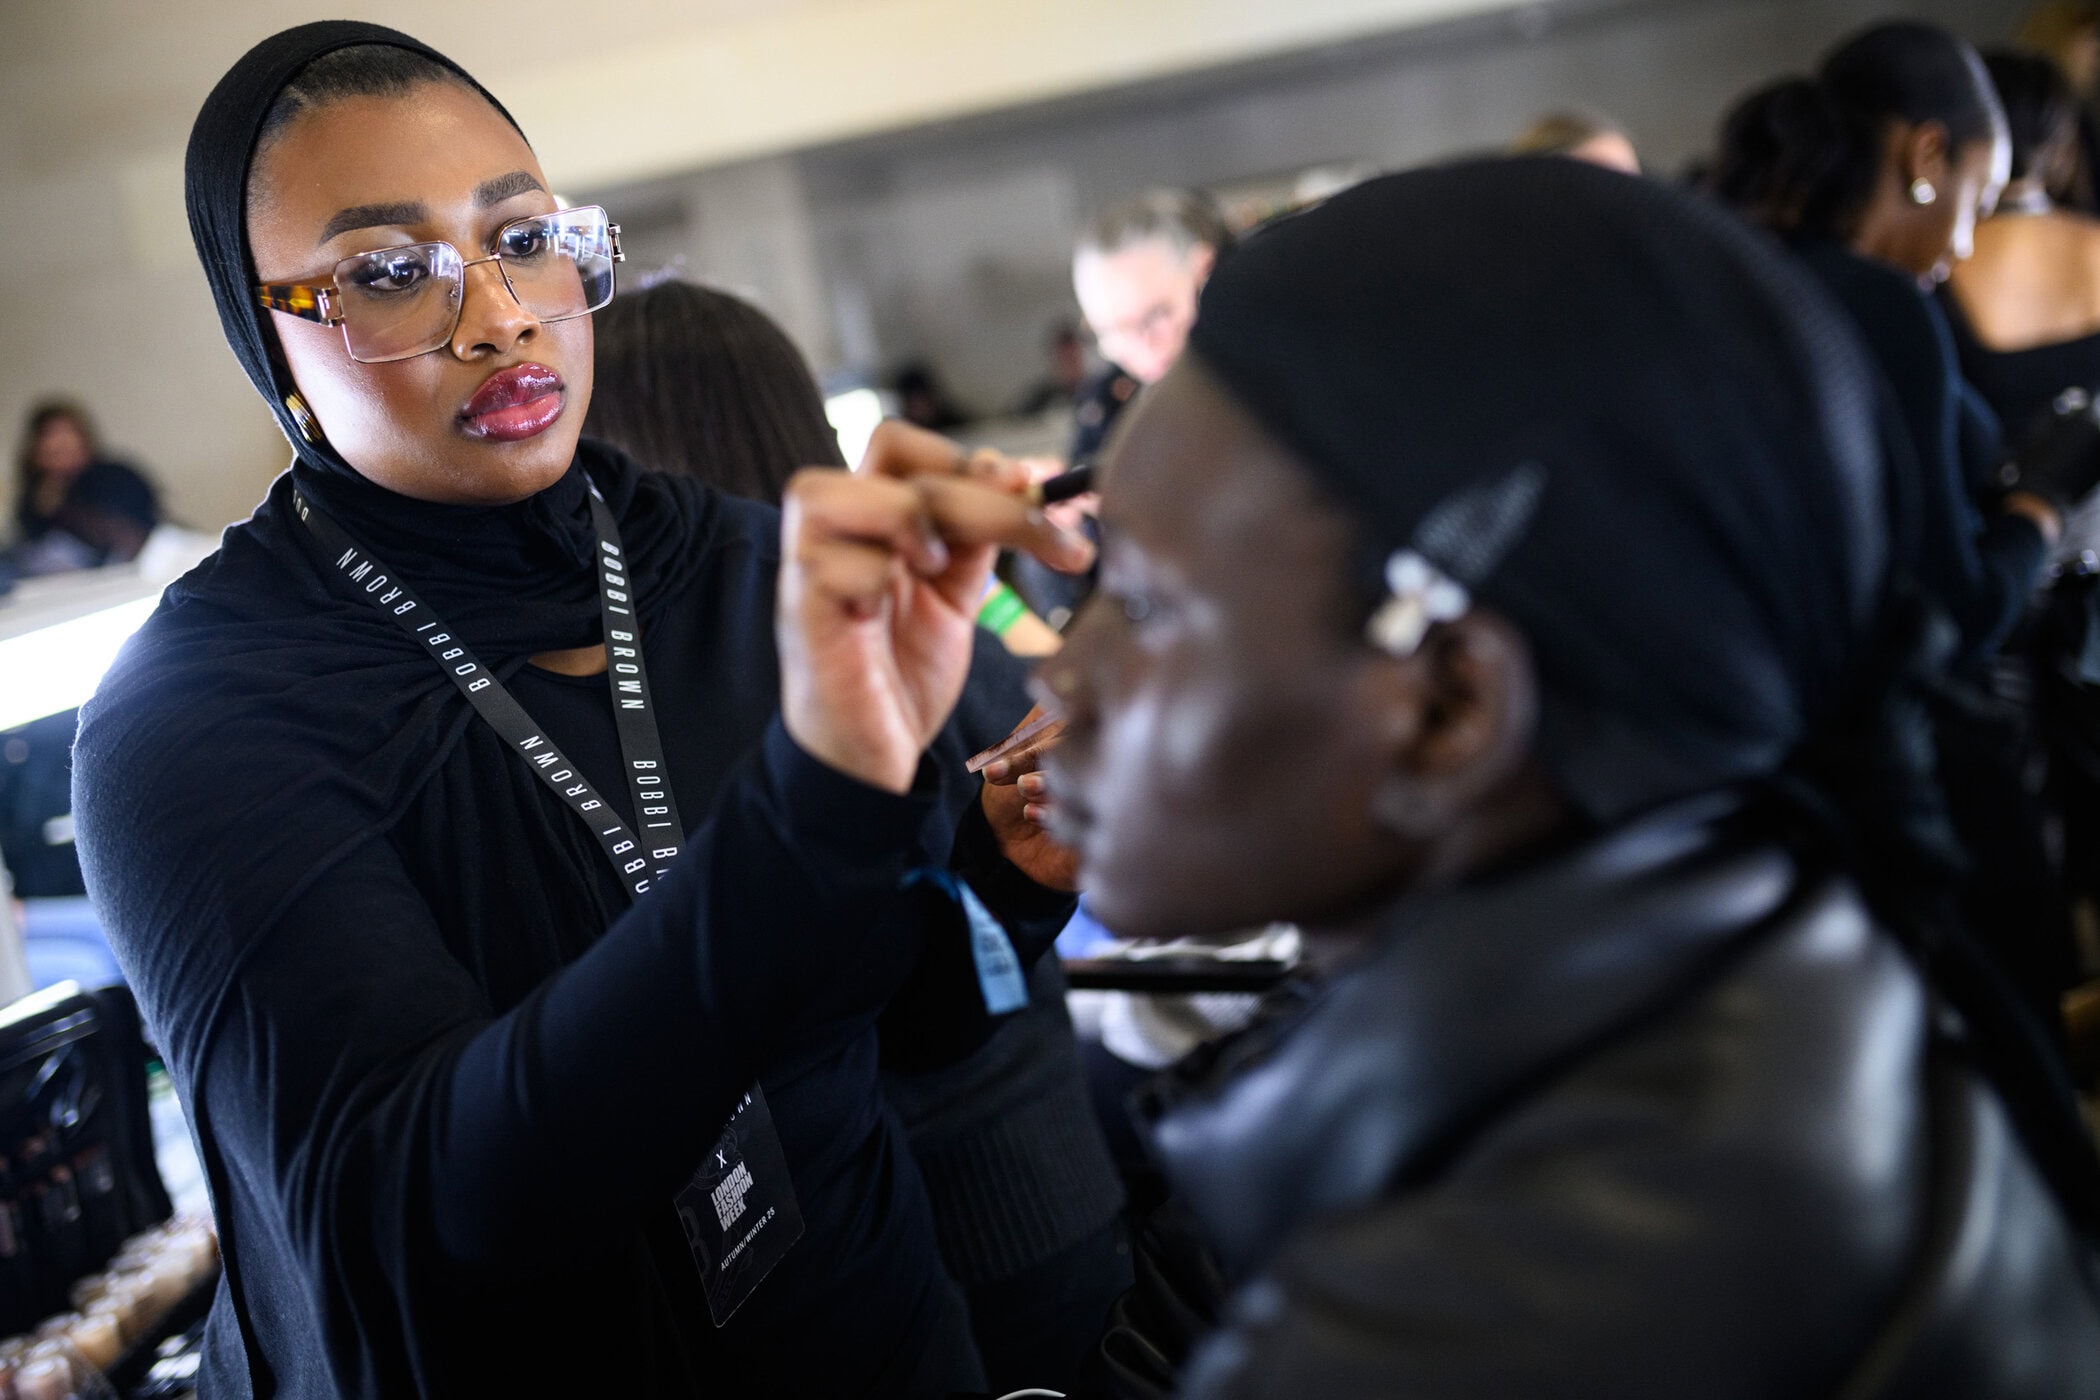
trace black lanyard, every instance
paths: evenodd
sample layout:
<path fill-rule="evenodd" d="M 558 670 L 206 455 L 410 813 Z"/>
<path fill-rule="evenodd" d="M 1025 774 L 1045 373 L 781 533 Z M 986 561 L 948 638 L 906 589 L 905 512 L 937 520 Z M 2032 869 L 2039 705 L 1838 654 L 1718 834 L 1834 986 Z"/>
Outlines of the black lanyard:
<path fill-rule="evenodd" d="M 598 538 L 598 580 L 610 687 L 619 740 L 641 836 L 637 836 L 545 735 L 515 698 L 428 607 L 386 566 L 295 490 L 293 499 L 299 518 L 334 557 L 334 567 L 371 605 L 392 617 L 450 677 L 474 708 L 593 831 L 621 881 L 636 900 L 662 875 L 681 849 L 683 834 L 654 715 L 625 560 L 614 516 L 593 484 L 589 500 Z"/>
<path fill-rule="evenodd" d="M 622 754 L 633 786 L 634 812 L 645 836 L 639 839 L 545 736 L 511 694 L 398 578 L 295 490 L 297 515 L 335 557 L 334 565 L 352 587 L 393 619 L 445 670 L 476 710 L 593 830 L 622 882 L 638 900 L 679 853 L 683 836 L 651 703 L 632 593 L 614 516 L 593 485 L 589 493 L 598 536 L 599 588 L 611 693 Z M 1016 1010 L 1028 1002 L 1025 974 L 1003 927 L 968 886 L 945 868 L 915 871 L 907 883 L 929 879 L 960 905 L 970 931 L 973 960 L 987 1009 L 996 1016 Z"/>

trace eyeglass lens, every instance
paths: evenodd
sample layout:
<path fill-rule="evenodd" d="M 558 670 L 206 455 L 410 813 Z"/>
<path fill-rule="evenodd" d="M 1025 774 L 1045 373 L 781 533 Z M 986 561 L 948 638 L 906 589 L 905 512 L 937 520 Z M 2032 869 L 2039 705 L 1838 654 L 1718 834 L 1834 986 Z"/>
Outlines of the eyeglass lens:
<path fill-rule="evenodd" d="M 463 299 L 464 261 L 450 244 L 435 242 L 381 250 L 344 259 L 335 269 L 334 282 L 346 342 L 351 358 L 368 364 L 408 358 L 443 346 L 457 326 Z M 524 309 L 543 322 L 572 318 L 599 309 L 611 301 L 614 285 L 613 259 L 604 210 L 588 207 L 516 221 L 501 228 L 493 251 L 511 292 Z"/>

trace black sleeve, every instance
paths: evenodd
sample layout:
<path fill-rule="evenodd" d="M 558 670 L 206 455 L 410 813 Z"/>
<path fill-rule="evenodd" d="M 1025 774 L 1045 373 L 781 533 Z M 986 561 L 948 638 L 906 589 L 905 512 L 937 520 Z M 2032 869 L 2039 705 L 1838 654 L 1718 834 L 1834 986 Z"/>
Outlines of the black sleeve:
<path fill-rule="evenodd" d="M 1923 457 L 1908 434 L 1897 429 L 1898 410 L 1884 401 L 1884 435 L 1890 456 L 1892 488 L 1909 495 L 1915 542 L 1915 566 L 1919 583 L 1944 607 L 1961 631 L 1963 660 L 1973 665 L 1987 659 L 2000 645 L 2030 597 L 2047 556 L 2047 545 L 2035 522 L 2023 515 L 1994 511 L 1987 518 L 1969 484 L 1970 465 L 1951 455 Z M 1945 441 L 1950 448 L 1962 441 L 1959 434 L 1950 433 Z"/>
<path fill-rule="evenodd" d="M 987 1008 L 970 940 L 962 937 L 929 937 L 923 942 L 920 963 L 883 1012 L 880 1019 L 882 1066 L 892 1073 L 923 1074 L 950 1066 L 981 1048 L 1007 1019 L 1027 1005 L 994 1016 Z M 1050 950 L 1076 904 L 1076 897 L 1039 886 L 1000 854 L 980 806 L 973 802 L 962 818 L 950 870 L 966 882 L 1007 933 L 1025 978 Z M 921 891 L 930 928 L 959 917 L 948 896 L 929 887 Z"/>
<path fill-rule="evenodd" d="M 202 1132 L 302 1258 L 309 1283 L 354 1308 L 404 1308 L 431 1277 L 560 1266 L 565 1253 L 632 1218 L 636 1200 L 670 1199 L 770 1057 L 858 1031 L 917 960 L 924 915 L 902 910 L 901 877 L 926 856 L 915 840 L 937 779 L 928 764 L 911 796 L 892 796 L 841 776 L 798 750 L 776 723 L 757 759 L 728 784 L 712 816 L 650 896 L 611 926 L 589 951 L 500 1018 L 493 1015 L 385 841 L 370 841 L 312 886 L 258 948 L 209 1034 L 193 1090 Z"/>
<path fill-rule="evenodd" d="M 2004 514 L 1978 495 L 1980 486 L 1990 478 L 1997 447 L 1996 423 L 1971 411 L 1971 396 L 1960 376 L 1952 335 L 1936 305 L 1896 279 L 1860 272 L 1846 263 L 1836 288 L 1859 324 L 1882 374 L 1882 435 L 1889 451 L 1892 506 L 1910 539 L 1918 582 L 1942 604 L 1961 631 L 1963 661 L 1977 665 L 1998 648 L 2031 594 L 2048 549 L 2038 528 L 2024 516 Z"/>

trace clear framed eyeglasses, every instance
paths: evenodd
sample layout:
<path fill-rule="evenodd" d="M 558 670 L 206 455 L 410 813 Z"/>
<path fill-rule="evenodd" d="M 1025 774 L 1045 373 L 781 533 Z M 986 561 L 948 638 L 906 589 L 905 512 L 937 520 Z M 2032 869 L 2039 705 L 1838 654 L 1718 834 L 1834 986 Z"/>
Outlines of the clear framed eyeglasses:
<path fill-rule="evenodd" d="M 518 304 L 544 324 L 588 314 L 609 304 L 615 289 L 614 265 L 623 260 L 618 229 L 600 206 L 586 206 L 514 220 L 498 229 L 490 256 L 466 260 L 454 245 L 440 241 L 397 246 L 354 255 L 336 264 L 330 284 L 263 284 L 256 289 L 262 305 L 276 311 L 341 328 L 349 358 L 362 363 L 385 363 L 438 350 L 449 342 L 461 318 L 466 268 L 493 261 Z"/>

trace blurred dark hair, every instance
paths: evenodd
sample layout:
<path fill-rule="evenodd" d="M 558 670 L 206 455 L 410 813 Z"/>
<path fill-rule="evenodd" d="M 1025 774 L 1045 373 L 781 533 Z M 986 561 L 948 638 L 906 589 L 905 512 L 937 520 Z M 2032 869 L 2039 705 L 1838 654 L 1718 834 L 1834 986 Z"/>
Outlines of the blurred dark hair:
<path fill-rule="evenodd" d="M 1785 234 L 1847 236 L 1881 176 L 1885 135 L 1892 124 L 1940 123 L 1955 150 L 1994 137 L 2005 121 L 1995 90 L 1973 46 L 1932 24 L 1902 21 L 1874 25 L 1829 52 L 1814 78 L 1787 78 L 1748 95 L 1725 116 L 1713 179 L 1714 194 L 1752 219 Z"/>
<path fill-rule="evenodd" d="M 55 396 L 35 403 L 27 415 L 17 458 L 17 506 L 25 509 L 35 489 L 37 473 L 34 463 L 35 446 L 44 429 L 54 421 L 69 420 L 74 424 L 85 441 L 91 459 L 100 454 L 100 443 L 93 422 L 86 409 L 77 401 Z"/>
<path fill-rule="evenodd" d="M 595 315 L 595 385 L 583 432 L 629 452 L 645 469 L 697 477 L 725 493 L 778 504 L 788 476 L 804 465 L 845 465 L 814 377 L 800 352 L 780 327 L 756 307 L 728 293 L 672 279 L 619 297 Z"/>
<path fill-rule="evenodd" d="M 2067 79 L 2050 58 L 2027 50 L 1996 49 L 1985 54 L 1986 67 L 2004 110 L 2011 143 L 2011 179 L 2020 180 L 2037 173 L 2036 164 L 2047 153 L 2077 139 L 2078 104 Z"/>

